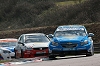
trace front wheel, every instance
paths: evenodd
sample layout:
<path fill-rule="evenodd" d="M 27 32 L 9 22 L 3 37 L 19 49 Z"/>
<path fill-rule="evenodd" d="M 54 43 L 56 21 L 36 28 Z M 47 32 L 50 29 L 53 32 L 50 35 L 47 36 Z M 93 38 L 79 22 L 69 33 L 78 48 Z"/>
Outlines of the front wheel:
<path fill-rule="evenodd" d="M 21 58 L 24 58 L 24 52 L 21 48 Z"/>
<path fill-rule="evenodd" d="M 88 56 L 93 56 L 94 54 L 94 47 L 92 47 L 91 52 L 89 52 L 85 55 Z"/>
<path fill-rule="evenodd" d="M 21 52 L 20 52 L 17 50 L 15 50 L 15 58 L 18 59 L 16 58 L 21 58 Z"/>
<path fill-rule="evenodd" d="M 17 58 L 16 55 L 16 51 L 14 47 L 15 56 L 13 57 Z"/>

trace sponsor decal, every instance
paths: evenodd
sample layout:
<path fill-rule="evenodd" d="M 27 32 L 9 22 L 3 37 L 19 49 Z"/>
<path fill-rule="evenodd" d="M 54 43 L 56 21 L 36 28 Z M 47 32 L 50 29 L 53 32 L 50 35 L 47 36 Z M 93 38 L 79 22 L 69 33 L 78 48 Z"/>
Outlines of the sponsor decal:
<path fill-rule="evenodd" d="M 60 27 L 62 28 L 58 28 L 57 31 L 61 31 L 72 30 L 84 30 L 84 28 L 78 28 L 70 27 L 64 28 L 66 27 Z"/>

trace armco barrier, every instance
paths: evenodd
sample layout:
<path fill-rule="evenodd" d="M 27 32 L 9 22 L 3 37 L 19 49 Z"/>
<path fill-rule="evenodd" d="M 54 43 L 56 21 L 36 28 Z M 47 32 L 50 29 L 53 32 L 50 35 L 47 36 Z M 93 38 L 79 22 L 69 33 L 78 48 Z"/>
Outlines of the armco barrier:
<path fill-rule="evenodd" d="M 100 53 L 100 43 L 94 43 L 94 52 L 96 53 Z"/>

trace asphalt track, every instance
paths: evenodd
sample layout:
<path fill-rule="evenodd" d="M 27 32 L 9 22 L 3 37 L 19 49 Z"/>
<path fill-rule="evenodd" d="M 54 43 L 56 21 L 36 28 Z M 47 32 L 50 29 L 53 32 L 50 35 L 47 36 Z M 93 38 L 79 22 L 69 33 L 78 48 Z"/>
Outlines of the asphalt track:
<path fill-rule="evenodd" d="M 19 64 L 13 64 L 9 66 L 100 66 L 100 54 L 94 54 L 94 56 L 91 56 L 87 57 L 83 55 L 73 56 L 59 57 L 56 58 L 58 59 L 54 59 L 50 60 L 47 58 L 43 59 L 45 58 L 37 59 L 38 60 L 34 59 L 33 61 L 25 63 Z"/>

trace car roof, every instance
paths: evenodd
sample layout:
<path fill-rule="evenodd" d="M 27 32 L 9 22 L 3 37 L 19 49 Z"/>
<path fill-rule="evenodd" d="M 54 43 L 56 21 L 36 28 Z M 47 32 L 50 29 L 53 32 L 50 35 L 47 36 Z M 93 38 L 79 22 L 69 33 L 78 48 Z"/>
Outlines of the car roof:
<path fill-rule="evenodd" d="M 24 35 L 46 35 L 43 33 L 29 33 L 27 34 L 21 34 Z"/>
<path fill-rule="evenodd" d="M 61 31 L 72 30 L 85 30 L 85 27 L 81 25 L 65 25 L 61 26 L 57 26 L 59 27 L 55 30 L 57 31 Z"/>
<path fill-rule="evenodd" d="M 65 28 L 70 27 L 76 27 L 83 28 L 85 26 L 81 25 L 65 25 L 61 26 L 58 26 L 63 28 L 67 27 Z"/>
<path fill-rule="evenodd" d="M 4 39 L 0 39 L 0 42 L 17 42 L 17 39 L 15 38 L 6 38 Z"/>

